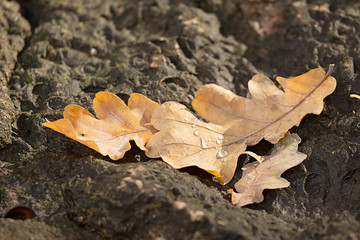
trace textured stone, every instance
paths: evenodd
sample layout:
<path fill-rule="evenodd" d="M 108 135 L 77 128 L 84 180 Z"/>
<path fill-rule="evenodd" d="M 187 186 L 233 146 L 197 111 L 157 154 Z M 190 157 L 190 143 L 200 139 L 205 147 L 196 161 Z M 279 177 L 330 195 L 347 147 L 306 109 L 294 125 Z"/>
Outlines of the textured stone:
<path fill-rule="evenodd" d="M 359 93 L 359 45 L 360 13 L 356 11 L 357 1 L 244 1 L 230 0 L 180 1 L 164 0 L 132 1 L 93 0 L 81 1 L 34 0 L 21 2 L 23 9 L 34 30 L 15 65 L 8 65 L 10 79 L 11 99 L 7 96 L 3 106 L 11 106 L 5 113 L 12 113 L 5 122 L 10 126 L 17 112 L 12 135 L 13 143 L 0 151 L 0 211 L 17 204 L 26 204 L 34 209 L 39 217 L 17 224 L 7 219 L 1 220 L 1 231 L 14 232 L 14 236 L 26 236 L 38 239 L 45 235 L 66 239 L 68 228 L 75 232 L 72 239 L 331 239 L 359 239 L 360 202 L 359 121 L 360 100 L 348 97 L 350 93 Z M 77 104 L 91 110 L 93 97 L 97 91 L 111 91 L 126 101 L 132 92 L 139 92 L 158 102 L 176 100 L 189 106 L 196 90 L 203 84 L 216 83 L 244 96 L 247 92 L 247 82 L 253 74 L 261 72 L 273 78 L 278 75 L 286 77 L 297 75 L 319 66 L 326 68 L 329 63 L 334 63 L 336 67 L 334 74 L 338 81 L 337 91 L 325 99 L 325 109 L 320 116 L 306 116 L 300 126 L 292 131 L 298 133 L 303 140 L 299 150 L 309 155 L 304 163 L 282 174 L 291 184 L 290 188 L 265 191 L 265 201 L 239 209 L 231 205 L 227 191 L 241 175 L 240 168 L 230 186 L 219 186 L 206 172 L 193 167 L 178 171 L 158 159 L 149 159 L 135 146 L 120 160 L 115 162 L 55 132 L 40 126 L 44 121 L 59 119 L 66 104 Z M 264 141 L 251 149 L 265 155 L 272 146 Z M 243 155 L 239 160 L 240 167 L 247 161 Z M 38 232 L 22 231 L 32 226 Z M 16 32 L 26 35 L 16 26 Z"/>
<path fill-rule="evenodd" d="M 15 117 L 15 107 L 9 96 L 9 90 L 6 85 L 16 64 L 18 54 L 23 48 L 25 44 L 25 37 L 30 35 L 30 25 L 21 15 L 19 11 L 20 9 L 18 3 L 4 0 L 5 1 L 0 1 L 0 70 L 0 149 L 12 142 L 10 139 L 11 131 L 11 125 Z"/>

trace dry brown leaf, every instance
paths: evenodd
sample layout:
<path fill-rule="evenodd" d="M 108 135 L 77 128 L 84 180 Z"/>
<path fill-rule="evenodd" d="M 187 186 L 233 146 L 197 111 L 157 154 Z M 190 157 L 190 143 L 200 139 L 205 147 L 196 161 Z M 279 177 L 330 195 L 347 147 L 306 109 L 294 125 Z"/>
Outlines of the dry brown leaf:
<path fill-rule="evenodd" d="M 249 204 L 262 202 L 265 199 L 262 193 L 264 189 L 272 189 L 289 187 L 290 183 L 285 179 L 281 178 L 281 174 L 287 170 L 301 163 L 306 157 L 306 155 L 297 151 L 298 145 L 301 141 L 297 134 L 286 134 L 274 147 L 270 155 L 265 157 L 263 163 L 253 162 L 245 165 L 242 169 L 243 170 L 242 177 L 235 185 L 236 192 L 230 191 L 232 194 L 231 200 L 234 205 L 241 207 Z"/>
<path fill-rule="evenodd" d="M 153 126 L 160 131 L 151 138 L 146 146 L 149 151 L 145 154 L 149 157 L 155 158 L 161 156 L 164 161 L 176 168 L 181 168 L 194 165 L 203 169 L 216 176 L 222 183 L 230 181 L 228 178 L 233 176 L 237 164 L 237 160 L 240 153 L 245 150 L 243 145 L 236 144 L 226 145 L 229 141 L 233 143 L 237 138 L 231 135 L 224 135 L 226 129 L 221 126 L 210 123 L 206 123 L 199 120 L 182 104 L 175 102 L 166 102 L 153 112 L 152 121 Z M 225 151 L 224 146 L 227 146 Z"/>
<path fill-rule="evenodd" d="M 334 91 L 337 82 L 331 75 L 334 66 L 331 66 L 327 74 L 321 69 L 315 69 L 297 77 L 285 79 L 278 76 L 277 80 L 285 91 L 277 88 L 273 82 L 263 75 L 256 75 L 249 82 L 249 90 L 252 95 L 251 99 L 241 97 L 219 86 L 213 84 L 205 85 L 199 89 L 193 102 L 194 109 L 211 123 L 205 123 L 199 120 L 183 105 L 173 102 L 167 102 L 153 112 L 151 124 L 161 132 L 155 134 L 147 144 L 148 151 L 147 156 L 152 157 L 162 156 L 163 160 L 176 168 L 181 168 L 189 166 L 197 166 L 216 176 L 222 184 L 228 183 L 232 178 L 236 168 L 238 156 L 244 153 L 248 145 L 253 145 L 264 139 L 276 144 L 292 126 L 299 125 L 302 118 L 309 113 L 319 114 L 323 108 L 323 99 Z"/>
<path fill-rule="evenodd" d="M 276 87 L 274 83 L 264 75 L 255 75 L 248 83 L 249 91 L 252 97 L 251 99 L 245 98 L 237 95 L 219 86 L 213 84 L 205 85 L 199 89 L 193 102 L 194 109 L 205 119 L 213 123 L 228 126 L 233 134 L 239 136 L 239 142 L 243 142 L 248 145 L 255 145 L 262 139 L 275 143 L 284 136 L 284 135 L 291 127 L 299 125 L 302 118 L 308 113 L 320 114 L 323 108 L 323 99 L 334 91 L 336 86 L 336 79 L 330 76 L 333 66 L 331 66 L 327 75 L 322 69 L 318 68 L 296 77 L 288 79 L 277 77 L 276 79 L 282 87 L 284 91 Z"/>
<path fill-rule="evenodd" d="M 123 157 L 126 151 L 131 148 L 129 141 L 134 140 L 137 146 L 142 150 L 146 150 L 145 145 L 156 130 L 152 127 L 150 123 L 152 111 L 160 105 L 142 95 L 135 93 L 131 94 L 128 102 L 128 106 L 119 98 L 114 94 L 107 92 L 98 92 L 93 102 L 93 106 L 98 118 L 95 117 L 85 109 L 76 105 L 68 105 L 65 109 L 63 114 L 64 118 L 53 122 L 44 123 L 43 125 L 61 133 L 97 151 L 105 156 L 108 155 L 112 160 L 117 160 Z"/>

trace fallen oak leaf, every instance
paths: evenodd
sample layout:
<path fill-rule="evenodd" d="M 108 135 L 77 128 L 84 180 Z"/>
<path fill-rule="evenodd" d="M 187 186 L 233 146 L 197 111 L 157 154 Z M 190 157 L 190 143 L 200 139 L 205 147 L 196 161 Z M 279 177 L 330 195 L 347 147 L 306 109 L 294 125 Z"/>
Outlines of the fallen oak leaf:
<path fill-rule="evenodd" d="M 235 141 L 237 137 L 224 135 L 226 129 L 221 126 L 210 123 L 206 123 L 199 120 L 182 104 L 175 102 L 166 102 L 158 108 L 154 110 L 151 123 L 154 127 L 160 131 L 151 138 L 146 146 L 147 150 L 146 155 L 152 158 L 156 158 L 160 155 L 163 160 L 175 168 L 181 168 L 194 165 L 209 172 L 217 177 L 222 184 L 226 183 L 230 181 L 229 176 L 233 176 L 236 166 L 239 153 L 245 150 L 244 146 L 234 144 L 230 146 L 225 150 L 221 147 L 224 141 Z"/>
<path fill-rule="evenodd" d="M 254 162 L 246 164 L 242 169 L 243 170 L 242 177 L 235 185 L 236 193 L 231 188 L 231 201 L 235 206 L 241 207 L 249 204 L 262 202 L 265 199 L 262 193 L 264 189 L 272 189 L 288 187 L 290 184 L 287 180 L 281 177 L 281 174 L 287 170 L 301 163 L 307 156 L 304 154 L 297 151 L 298 145 L 301 141 L 300 137 L 296 134 L 290 134 L 288 133 L 276 144 L 270 154 L 264 158 L 263 163 Z"/>
<path fill-rule="evenodd" d="M 288 79 L 280 77 L 276 78 L 284 90 L 277 88 L 273 82 L 264 75 L 255 75 L 248 83 L 249 91 L 252 97 L 251 99 L 245 98 L 237 95 L 221 87 L 214 84 L 203 85 L 197 92 L 192 104 L 194 108 L 202 117 L 211 122 L 217 124 L 228 125 L 231 132 L 239 137 L 238 141 L 243 142 L 248 145 L 254 145 L 263 139 L 267 140 L 274 144 L 293 126 L 298 126 L 303 117 L 309 113 L 320 114 L 323 108 L 323 99 L 334 91 L 336 87 L 336 79 L 330 76 L 333 70 L 334 66 L 330 65 L 329 70 L 326 74 L 322 69 L 318 68 L 296 77 Z"/>
<path fill-rule="evenodd" d="M 98 118 L 95 117 L 85 109 L 76 105 L 69 105 L 64 109 L 63 118 L 54 122 L 46 122 L 43 125 L 61 133 L 97 151 L 105 156 L 108 155 L 112 160 L 117 160 L 123 157 L 126 151 L 131 148 L 129 141 L 134 140 L 137 146 L 142 150 L 146 150 L 145 145 L 156 131 L 150 124 L 152 111 L 160 105 L 140 94 L 132 93 L 128 101 L 128 106 L 118 97 L 114 94 L 107 92 L 98 92 L 93 101 L 93 106 Z"/>
<path fill-rule="evenodd" d="M 241 97 L 219 86 L 213 84 L 205 85 L 199 89 L 193 102 L 194 109 L 199 112 L 201 116 L 210 121 L 210 123 L 205 123 L 199 120 L 184 106 L 178 103 L 172 102 L 165 103 L 153 112 L 151 123 L 159 132 L 154 135 L 147 144 L 148 151 L 146 156 L 153 157 L 161 156 L 164 161 L 176 168 L 181 168 L 189 166 L 197 166 L 216 176 L 222 184 L 228 183 L 232 178 L 236 168 L 238 156 L 244 153 L 248 145 L 254 145 L 264 138 L 274 144 L 292 127 L 299 124 L 302 118 L 309 113 L 319 114 L 323 108 L 323 99 L 334 91 L 336 84 L 336 80 L 330 76 L 333 70 L 333 64 L 326 73 L 321 69 L 315 69 L 297 77 L 289 79 L 277 78 L 284 91 L 276 87 L 272 81 L 262 75 L 256 75 L 249 82 L 249 90 L 252 95 L 251 99 Z M 261 163 L 261 157 L 253 154 Z"/>

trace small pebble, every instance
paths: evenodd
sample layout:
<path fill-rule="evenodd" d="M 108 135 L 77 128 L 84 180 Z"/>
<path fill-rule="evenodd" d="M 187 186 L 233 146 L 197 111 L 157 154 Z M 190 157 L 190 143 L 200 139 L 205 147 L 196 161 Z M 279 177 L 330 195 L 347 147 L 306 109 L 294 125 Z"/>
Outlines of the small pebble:
<path fill-rule="evenodd" d="M 91 48 L 90 51 L 90 55 L 92 56 L 96 56 L 98 52 L 97 51 L 95 48 Z"/>

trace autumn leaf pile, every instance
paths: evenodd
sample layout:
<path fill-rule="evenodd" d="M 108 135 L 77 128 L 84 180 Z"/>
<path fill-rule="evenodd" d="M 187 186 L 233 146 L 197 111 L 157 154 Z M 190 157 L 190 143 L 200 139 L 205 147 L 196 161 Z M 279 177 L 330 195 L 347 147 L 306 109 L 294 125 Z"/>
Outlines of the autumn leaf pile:
<path fill-rule="evenodd" d="M 78 105 L 68 105 L 64 111 L 64 118 L 53 122 L 46 122 L 44 125 L 69 137 L 85 145 L 114 160 L 121 159 L 130 148 L 130 140 L 134 141 L 139 148 L 145 151 L 147 156 L 151 158 L 161 157 L 165 162 L 178 169 L 189 166 L 196 166 L 207 171 L 217 177 L 221 184 L 228 184 L 234 175 L 239 155 L 248 154 L 258 161 L 244 165 L 242 177 L 235 185 L 236 192 L 232 190 L 232 203 L 237 206 L 242 206 L 263 200 L 262 190 L 267 189 L 281 188 L 289 186 L 289 182 L 281 178 L 281 174 L 288 169 L 299 164 L 305 159 L 306 155 L 297 151 L 300 138 L 295 134 L 289 134 L 288 130 L 294 126 L 298 126 L 302 118 L 309 113 L 320 114 L 323 108 L 323 99 L 334 91 L 336 84 L 336 80 L 330 76 L 333 70 L 333 65 L 326 74 L 321 68 L 311 70 L 303 75 L 288 79 L 279 77 L 276 79 L 282 88 L 278 88 L 270 79 L 263 75 L 256 75 L 249 81 L 248 85 L 251 98 L 244 98 L 214 84 L 203 85 L 198 91 L 192 103 L 193 107 L 207 122 L 200 120 L 185 106 L 177 102 L 169 101 L 160 105 L 140 94 L 135 93 L 131 94 L 127 105 L 113 93 L 103 92 L 96 94 L 93 104 L 97 117 Z M 263 139 L 275 144 L 274 148 L 268 156 L 259 156 L 255 153 L 246 151 L 247 146 L 255 145 Z"/>

